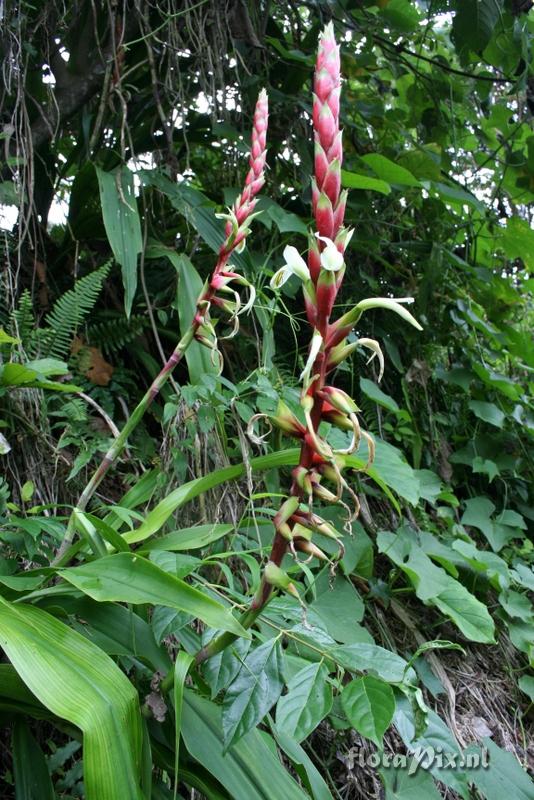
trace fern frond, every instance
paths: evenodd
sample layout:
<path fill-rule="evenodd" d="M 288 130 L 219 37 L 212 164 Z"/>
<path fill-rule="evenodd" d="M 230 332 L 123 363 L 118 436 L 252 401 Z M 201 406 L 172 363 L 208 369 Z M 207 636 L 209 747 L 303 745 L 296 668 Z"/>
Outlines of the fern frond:
<path fill-rule="evenodd" d="M 17 308 L 11 313 L 10 328 L 10 333 L 20 340 L 25 350 L 29 350 L 35 331 L 35 318 L 31 294 L 26 288 L 22 293 L 19 300 Z"/>
<path fill-rule="evenodd" d="M 63 294 L 56 302 L 53 308 L 47 315 L 45 319 L 46 327 L 40 330 L 40 339 L 47 356 L 62 357 L 67 356 L 75 333 L 95 305 L 105 279 L 109 272 L 112 262 L 110 260 L 100 268 L 77 281 L 74 287 Z"/>
<path fill-rule="evenodd" d="M 132 316 L 129 321 L 123 316 L 116 316 L 110 319 L 98 322 L 87 327 L 86 338 L 89 345 L 95 346 L 108 355 L 116 354 L 119 350 L 136 339 L 149 324 L 149 319 L 145 316 L 138 315 Z"/>

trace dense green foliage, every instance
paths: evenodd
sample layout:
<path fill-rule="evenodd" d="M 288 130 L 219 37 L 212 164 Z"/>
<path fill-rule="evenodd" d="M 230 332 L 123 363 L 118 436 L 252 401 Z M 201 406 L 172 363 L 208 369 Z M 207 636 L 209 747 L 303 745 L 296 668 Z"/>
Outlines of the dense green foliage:
<path fill-rule="evenodd" d="M 530 1 L 506 0 L 341 0 L 329 2 L 92 2 L 60 3 L 5 2 L 0 43 L 3 58 L 2 139 L 3 266 L 0 278 L 0 627 L 1 796 L 18 800 L 85 797 L 89 800 L 195 797 L 234 800 L 373 798 L 381 785 L 387 799 L 534 797 L 529 777 L 534 693 L 533 403 L 532 305 L 534 253 L 534 64 Z M 354 229 L 336 315 L 366 297 L 412 297 L 422 333 L 381 308 L 366 313 L 351 336 L 378 339 L 387 358 L 384 378 L 362 347 L 336 370 L 335 383 L 358 401 L 361 419 L 376 441 L 376 458 L 365 472 L 366 445 L 348 459 L 348 481 L 362 503 L 358 520 L 347 526 L 344 505 L 320 509 L 343 537 L 345 552 L 333 570 L 339 544 L 318 534 L 317 543 L 333 561 L 283 559 L 299 599 L 280 590 L 246 631 L 238 621 L 258 587 L 273 535 L 272 519 L 289 487 L 298 449 L 258 421 L 250 438 L 246 429 L 255 414 L 273 414 L 281 399 L 299 415 L 299 381 L 310 340 L 299 284 L 293 277 L 276 293 L 268 286 L 288 243 L 306 252 L 311 221 L 311 83 L 319 32 L 331 19 L 342 47 L 343 186 L 350 190 L 345 223 Z M 215 327 L 225 368 L 211 351 L 195 341 L 128 438 L 127 447 L 89 501 L 70 514 L 91 476 L 193 320 L 195 303 L 225 237 L 223 221 L 214 216 L 235 200 L 244 180 L 253 105 L 262 86 L 269 94 L 268 173 L 244 251 L 232 253 L 232 264 L 257 291 L 252 312 L 242 316 L 236 336 L 222 313 Z M 490 737 L 492 717 L 480 698 L 469 710 L 489 723 L 477 736 L 459 726 L 448 666 L 479 650 L 506 689 L 506 722 L 518 735 Z M 463 766 L 408 770 L 399 764 L 339 767 L 353 745 L 363 752 L 411 753 L 432 747 L 451 755 L 489 753 L 490 769 Z M 230 646 L 199 664 L 194 656 L 223 630 Z M 333 447 L 347 446 L 347 435 L 334 428 L 325 432 Z M 75 543 L 58 558 L 70 520 Z"/>

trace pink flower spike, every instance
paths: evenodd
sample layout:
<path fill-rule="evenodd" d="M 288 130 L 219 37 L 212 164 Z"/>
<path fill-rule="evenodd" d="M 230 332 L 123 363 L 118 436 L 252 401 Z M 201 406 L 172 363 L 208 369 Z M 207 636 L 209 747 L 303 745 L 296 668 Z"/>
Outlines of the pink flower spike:
<path fill-rule="evenodd" d="M 340 65 L 339 48 L 335 40 L 333 25 L 330 22 L 325 28 L 320 38 L 314 80 L 313 111 L 313 121 L 315 136 L 315 178 L 317 194 L 312 187 L 313 207 L 317 230 L 321 235 L 334 238 L 343 221 L 344 206 L 339 206 L 341 187 L 342 139 L 339 127 Z M 326 196 L 329 202 L 324 201 Z"/>

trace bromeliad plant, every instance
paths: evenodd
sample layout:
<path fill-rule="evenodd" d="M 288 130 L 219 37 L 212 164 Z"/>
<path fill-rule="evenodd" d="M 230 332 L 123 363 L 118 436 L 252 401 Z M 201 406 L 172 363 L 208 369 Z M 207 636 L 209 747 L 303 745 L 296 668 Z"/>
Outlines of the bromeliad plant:
<path fill-rule="evenodd" d="M 367 444 L 367 468 L 373 462 L 375 449 L 373 437 L 360 427 L 357 405 L 347 393 L 329 383 L 330 374 L 359 347 L 368 348 L 379 361 L 379 380 L 384 372 L 384 358 L 379 343 L 371 338 L 358 338 L 349 343 L 348 337 L 364 312 L 375 307 L 394 311 L 420 331 L 421 327 L 404 306 L 414 301 L 411 297 L 396 299 L 382 297 L 363 300 L 335 321 L 331 317 L 346 269 L 345 252 L 354 232 L 343 225 L 348 192 L 341 189 L 341 169 L 343 157 L 342 134 L 339 125 L 339 113 L 341 84 L 339 47 L 336 43 L 333 26 L 331 22 L 321 35 L 314 78 L 313 115 L 315 176 L 312 180 L 313 212 L 316 230 L 310 235 L 307 263 L 294 246 L 287 246 L 284 251 L 285 264 L 272 276 L 271 287 L 277 291 L 292 275 L 301 280 L 307 319 L 312 332 L 306 364 L 300 376 L 301 386 L 300 404 L 304 421 L 300 421 L 284 402 L 280 402 L 277 413 L 268 417 L 269 424 L 301 442 L 299 463 L 293 470 L 290 491 L 274 518 L 275 533 L 270 556 L 260 585 L 249 609 L 240 621 L 247 628 L 265 606 L 275 588 L 295 594 L 295 587 L 281 565 L 288 548 L 296 559 L 298 551 L 323 560 L 329 559 L 312 541 L 315 532 L 337 540 L 342 554 L 341 534 L 314 509 L 315 501 L 346 505 L 349 522 L 359 514 L 359 500 L 343 474 L 347 467 L 347 458 L 358 449 L 363 438 Z M 345 449 L 333 449 L 323 433 L 322 422 L 351 433 L 351 443 Z M 204 660 L 225 647 L 232 638 L 232 634 L 223 634 L 198 654 L 197 661 Z M 254 441 L 253 424 L 266 414 L 253 417 L 249 425 L 249 433 Z M 343 494 L 348 494 L 352 508 L 345 504 Z"/>

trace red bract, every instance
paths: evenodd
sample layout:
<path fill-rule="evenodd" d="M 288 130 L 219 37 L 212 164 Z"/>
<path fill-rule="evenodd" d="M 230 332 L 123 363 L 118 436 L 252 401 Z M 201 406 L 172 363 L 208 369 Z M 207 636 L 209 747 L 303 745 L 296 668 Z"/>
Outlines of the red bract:
<path fill-rule="evenodd" d="M 320 40 L 314 82 L 313 118 L 315 146 L 315 176 L 313 190 L 314 211 L 318 233 L 334 240 L 343 221 L 345 203 L 340 203 L 340 174 L 342 159 L 342 137 L 339 128 L 340 66 L 339 47 L 336 43 L 332 23 L 325 28 Z"/>

